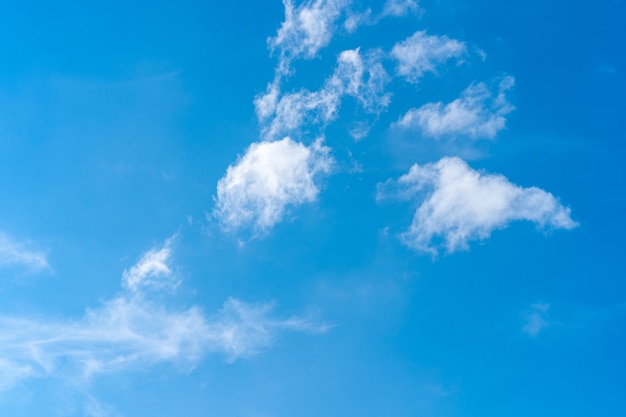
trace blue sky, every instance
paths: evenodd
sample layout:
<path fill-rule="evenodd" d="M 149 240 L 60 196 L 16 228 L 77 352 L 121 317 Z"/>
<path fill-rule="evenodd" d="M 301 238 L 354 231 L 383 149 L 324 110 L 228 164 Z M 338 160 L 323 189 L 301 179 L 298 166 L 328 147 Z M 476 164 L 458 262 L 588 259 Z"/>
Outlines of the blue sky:
<path fill-rule="evenodd" d="M 237 3 L 175 2 L 4 2 L 0 19 L 2 58 L 0 77 L 0 414 L 10 416 L 163 416 L 304 417 L 312 416 L 470 417 L 626 416 L 626 376 L 625 188 L 623 98 L 626 93 L 623 19 L 626 7 L 621 0 L 529 2 L 433 0 L 293 0 Z"/>

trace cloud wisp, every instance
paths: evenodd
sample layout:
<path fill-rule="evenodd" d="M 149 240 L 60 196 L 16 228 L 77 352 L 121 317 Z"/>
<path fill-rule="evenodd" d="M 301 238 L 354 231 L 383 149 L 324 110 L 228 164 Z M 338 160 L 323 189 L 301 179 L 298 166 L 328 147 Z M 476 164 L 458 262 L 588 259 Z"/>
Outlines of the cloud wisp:
<path fill-rule="evenodd" d="M 478 172 L 474 170 L 464 161 L 459 158 L 446 157 L 437 162 L 424 165 L 413 165 L 407 174 L 402 176 L 396 181 L 390 181 L 379 185 L 378 198 L 392 197 L 420 201 L 408 230 L 402 234 L 402 239 L 406 245 L 419 251 L 430 253 L 436 255 L 440 247 L 444 247 L 449 253 L 459 250 L 467 250 L 469 241 L 487 239 L 494 230 L 506 228 L 510 222 L 522 220 L 533 222 L 541 229 L 572 229 L 578 224 L 570 218 L 570 209 L 564 206 L 550 193 L 535 187 L 524 188 L 509 182 L 505 176 Z"/>
<path fill-rule="evenodd" d="M 253 143 L 239 160 L 228 168 L 226 175 L 218 181 L 215 214 L 224 228 L 233 231 L 239 231 L 243 229 L 251 229 L 254 234 L 263 234 L 282 219 L 290 207 L 315 201 L 319 193 L 321 180 L 331 172 L 334 162 L 329 150 L 320 139 L 308 147 L 287 137 L 278 141 Z"/>
<path fill-rule="evenodd" d="M 45 252 L 34 250 L 26 243 L 15 241 L 0 231 L 0 268 L 23 268 L 27 271 L 32 272 L 39 272 L 51 269 Z"/>
<path fill-rule="evenodd" d="M 458 63 L 462 62 L 462 57 L 467 54 L 467 48 L 464 42 L 449 38 L 446 36 L 427 35 L 425 31 L 419 31 L 403 41 L 396 44 L 392 49 L 390 54 L 397 62 L 396 73 L 407 80 L 412 83 L 417 83 L 427 72 L 436 73 L 437 66 L 443 64 L 451 59 L 456 59 Z M 395 6 L 392 10 L 396 10 Z"/>
<path fill-rule="evenodd" d="M 507 76 L 499 80 L 497 95 L 493 94 L 485 83 L 472 84 L 463 92 L 459 98 L 447 104 L 440 102 L 426 104 L 418 108 L 411 109 L 396 122 L 392 127 L 410 130 L 419 130 L 425 136 L 436 138 L 447 137 L 468 137 L 474 139 L 486 138 L 491 139 L 507 126 L 505 116 L 515 109 L 506 96 L 514 84 L 514 77 Z"/>
<path fill-rule="evenodd" d="M 266 122 L 261 132 L 264 140 L 274 140 L 288 135 L 296 137 L 303 135 L 302 129 L 305 125 L 309 129 L 319 126 L 320 130 L 317 134 L 323 134 L 325 126 L 337 117 L 342 98 L 346 96 L 352 96 L 366 113 L 376 114 L 384 110 L 390 103 L 390 93 L 385 92 L 385 88 L 390 79 L 381 62 L 381 55 L 375 51 L 362 55 L 359 48 L 341 52 L 338 57 L 334 73 L 326 79 L 322 88 L 317 91 L 302 90 L 286 94 L 279 98 L 278 92 L 258 98 L 255 102 L 257 113 L 261 122 Z"/>
<path fill-rule="evenodd" d="M 547 316 L 550 306 L 548 303 L 534 303 L 524 315 L 524 320 L 525 322 L 521 330 L 533 338 L 537 337 L 545 328 L 549 326 Z"/>
<path fill-rule="evenodd" d="M 299 58 L 310 59 L 317 55 L 318 51 L 329 44 L 337 28 L 337 22 L 350 4 L 352 0 L 307 0 L 296 6 L 293 0 L 283 0 L 285 11 L 285 18 L 275 37 L 268 38 L 268 43 L 272 51 L 278 50 L 280 54 L 277 72 L 284 75 L 289 72 L 290 61 Z"/>
<path fill-rule="evenodd" d="M 171 262 L 172 238 L 161 248 L 153 249 L 144 254 L 137 264 L 124 273 L 122 290 L 117 296 L 86 312 L 84 316 L 75 320 L 58 320 L 6 315 L 0 314 L 0 390 L 6 390 L 26 379 L 48 377 L 87 381 L 95 375 L 148 367 L 154 364 L 168 362 L 190 369 L 207 354 L 221 353 L 230 361 L 253 355 L 271 344 L 278 332 L 288 330 L 316 333 L 325 331 L 326 327 L 298 317 L 283 319 L 273 317 L 274 303 L 251 304 L 232 298 L 228 299 L 219 311 L 212 315 L 206 315 L 200 307 L 177 308 L 167 305 L 162 297 L 152 297 L 142 290 L 147 287 L 162 288 L 173 281 Z"/>

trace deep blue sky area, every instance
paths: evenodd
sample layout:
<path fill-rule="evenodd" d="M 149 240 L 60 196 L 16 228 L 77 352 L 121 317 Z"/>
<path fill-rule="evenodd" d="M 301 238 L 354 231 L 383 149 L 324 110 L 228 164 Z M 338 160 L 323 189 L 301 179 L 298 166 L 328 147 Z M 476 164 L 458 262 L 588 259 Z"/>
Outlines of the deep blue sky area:
<path fill-rule="evenodd" d="M 293 0 L 257 2 L 144 1 L 44 2 L 7 0 L 0 7 L 0 347 L 0 416 L 145 416 L 320 417 L 621 417 L 626 415 L 626 271 L 623 260 L 626 247 L 625 73 L 626 5 L 622 0 L 501 2 L 489 0 Z"/>

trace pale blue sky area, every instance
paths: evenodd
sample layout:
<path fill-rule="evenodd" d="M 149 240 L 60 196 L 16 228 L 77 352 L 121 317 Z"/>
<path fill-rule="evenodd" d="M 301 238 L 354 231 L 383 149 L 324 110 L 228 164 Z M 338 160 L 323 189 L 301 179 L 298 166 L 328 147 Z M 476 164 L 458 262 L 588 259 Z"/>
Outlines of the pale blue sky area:
<path fill-rule="evenodd" d="M 626 244 L 624 110 L 626 58 L 624 54 L 626 6 L 622 0 L 497 2 L 486 0 L 291 0 L 264 2 L 34 2 L 9 0 L 0 13 L 0 284 L 0 416 L 454 417 L 621 417 L 626 415 L 626 273 L 623 260 Z"/>

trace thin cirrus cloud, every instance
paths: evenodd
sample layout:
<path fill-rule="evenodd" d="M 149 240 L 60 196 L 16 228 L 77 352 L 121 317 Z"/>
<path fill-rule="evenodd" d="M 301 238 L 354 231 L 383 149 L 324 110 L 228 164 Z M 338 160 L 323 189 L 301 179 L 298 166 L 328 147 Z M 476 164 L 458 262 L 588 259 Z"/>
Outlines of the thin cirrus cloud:
<path fill-rule="evenodd" d="M 52 269 L 51 268 L 45 252 L 32 249 L 30 244 L 14 240 L 0 231 L 0 268 L 22 268 L 30 272 L 38 272 Z"/>
<path fill-rule="evenodd" d="M 467 53 L 467 47 L 464 43 L 446 36 L 427 35 L 425 31 L 418 31 L 407 39 L 394 45 L 390 54 L 397 62 L 396 73 L 400 76 L 405 78 L 412 83 L 417 83 L 428 72 L 435 73 L 438 65 L 440 65 L 451 59 L 455 58 L 460 62 L 462 57 Z"/>
<path fill-rule="evenodd" d="M 535 187 L 524 188 L 511 183 L 504 176 L 484 173 L 473 170 L 466 162 L 456 157 L 446 157 L 437 162 L 424 165 L 413 165 L 407 174 L 402 176 L 396 181 L 390 181 L 379 185 L 378 198 L 392 197 L 404 199 L 421 201 L 415 212 L 412 223 L 407 231 L 402 234 L 402 239 L 406 245 L 419 251 L 436 254 L 442 246 L 448 253 L 468 249 L 468 241 L 487 239 L 494 230 L 506 228 L 510 222 L 524 220 L 535 223 L 538 228 L 571 229 L 578 225 L 570 216 L 570 209 L 564 206 L 550 193 Z"/>
<path fill-rule="evenodd" d="M 411 109 L 396 122 L 392 126 L 396 128 L 421 131 L 423 135 L 435 138 L 448 137 L 469 137 L 475 139 L 485 138 L 492 139 L 506 126 L 506 115 L 513 111 L 514 107 L 510 102 L 507 95 L 514 85 L 514 78 L 509 76 L 499 79 L 496 95 L 495 96 L 485 83 L 473 84 L 463 91 L 460 97 L 445 105 L 441 102 L 426 104 L 418 108 Z"/>
<path fill-rule="evenodd" d="M 533 338 L 537 337 L 545 328 L 549 326 L 547 315 L 551 306 L 547 303 L 534 303 L 524 315 L 524 324 L 521 330 Z"/>
<path fill-rule="evenodd" d="M 375 25 L 382 19 L 388 17 L 402 17 L 411 14 L 415 14 L 419 12 L 418 2 L 414 0 L 387 0 L 383 6 L 382 11 L 376 15 L 373 14 L 371 9 L 369 8 L 361 12 L 348 11 L 343 26 L 348 33 L 354 33 L 360 26 L 367 25 Z"/>
<path fill-rule="evenodd" d="M 137 264 L 124 273 L 122 292 L 96 308 L 88 309 L 81 319 L 63 321 L 5 315 L 0 315 L 0 390 L 7 390 L 24 379 L 49 377 L 87 380 L 99 374 L 142 368 L 165 362 L 175 363 L 189 369 L 206 355 L 212 353 L 223 353 L 229 361 L 252 355 L 271 344 L 278 332 L 288 330 L 316 333 L 324 332 L 326 327 L 298 317 L 283 319 L 272 317 L 273 303 L 250 304 L 230 297 L 215 314 L 208 316 L 197 306 L 186 308 L 167 308 L 159 296 L 157 302 L 143 290 L 149 283 L 154 289 L 167 286 L 156 283 L 159 278 L 168 283 L 172 281 L 171 253 L 172 238 L 162 248 L 156 248 L 143 255 Z M 134 274 L 138 278 L 129 286 L 129 277 Z"/>
<path fill-rule="evenodd" d="M 215 214 L 224 228 L 228 230 L 237 231 L 250 228 L 254 234 L 263 234 L 282 219 L 290 207 L 315 201 L 319 193 L 321 180 L 331 172 L 334 162 L 328 147 L 324 146 L 322 140 L 317 140 L 311 146 L 306 146 L 287 137 L 281 140 L 253 143 L 239 160 L 228 168 L 225 176 L 218 181 Z"/>

